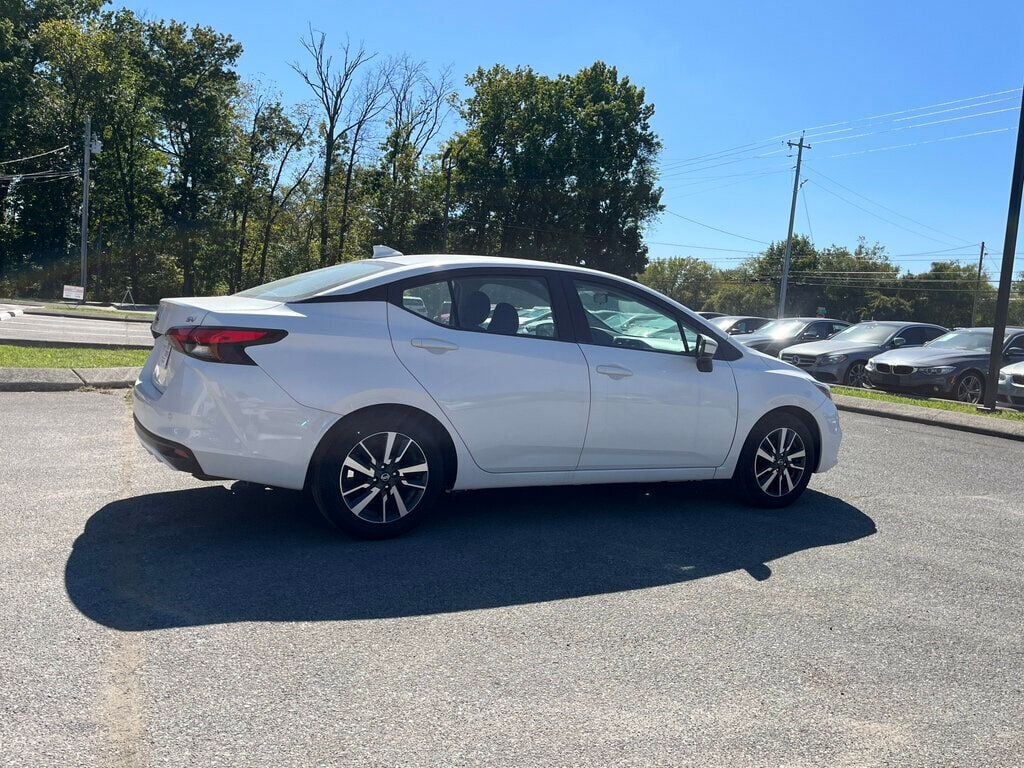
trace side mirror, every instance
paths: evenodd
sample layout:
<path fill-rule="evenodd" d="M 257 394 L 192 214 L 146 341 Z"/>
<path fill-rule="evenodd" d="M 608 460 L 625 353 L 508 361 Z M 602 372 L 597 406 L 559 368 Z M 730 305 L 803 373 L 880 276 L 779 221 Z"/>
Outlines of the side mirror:
<path fill-rule="evenodd" d="M 718 348 L 718 342 L 713 339 L 702 336 L 698 336 L 696 347 L 696 357 L 697 369 L 701 372 L 707 373 L 713 371 L 713 360 Z"/>
<path fill-rule="evenodd" d="M 1008 359 L 1020 359 L 1024 358 L 1024 348 L 1016 347 L 1012 347 L 1005 351 L 1005 357 Z"/>
<path fill-rule="evenodd" d="M 903 346 L 907 343 L 905 338 L 901 337 L 895 337 L 892 341 L 892 345 L 895 349 Z"/>

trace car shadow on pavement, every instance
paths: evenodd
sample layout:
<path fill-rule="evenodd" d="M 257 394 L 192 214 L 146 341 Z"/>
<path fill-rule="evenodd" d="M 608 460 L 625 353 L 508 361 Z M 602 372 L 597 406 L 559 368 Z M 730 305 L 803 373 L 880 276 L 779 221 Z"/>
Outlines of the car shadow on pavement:
<path fill-rule="evenodd" d="M 854 541 L 876 532 L 872 518 L 837 498 L 810 489 L 792 508 L 778 512 L 757 511 L 741 504 L 719 483 L 641 486 L 598 486 L 457 493 L 418 529 L 399 539 L 362 543 L 334 533 L 300 492 L 217 486 L 139 496 L 110 503 L 89 518 L 68 559 L 65 576 L 68 595 L 82 613 L 101 624 L 127 632 L 240 621 L 303 621 L 369 619 L 432 614 L 549 601 L 671 584 L 741 569 L 759 581 L 771 577 L 768 562 L 806 549 Z"/>

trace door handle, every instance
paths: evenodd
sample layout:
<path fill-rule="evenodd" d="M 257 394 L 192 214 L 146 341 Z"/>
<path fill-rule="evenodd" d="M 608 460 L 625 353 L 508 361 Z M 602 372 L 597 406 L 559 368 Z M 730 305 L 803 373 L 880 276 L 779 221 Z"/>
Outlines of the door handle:
<path fill-rule="evenodd" d="M 608 376 L 613 379 L 619 379 L 628 377 L 633 375 L 632 371 L 624 367 L 612 364 L 614 365 L 598 365 L 595 369 L 597 373 Z"/>
<path fill-rule="evenodd" d="M 416 338 L 411 340 L 411 345 L 415 347 L 429 351 L 436 354 L 441 354 L 445 352 L 457 350 L 459 348 L 457 344 L 443 340 L 434 338 Z"/>

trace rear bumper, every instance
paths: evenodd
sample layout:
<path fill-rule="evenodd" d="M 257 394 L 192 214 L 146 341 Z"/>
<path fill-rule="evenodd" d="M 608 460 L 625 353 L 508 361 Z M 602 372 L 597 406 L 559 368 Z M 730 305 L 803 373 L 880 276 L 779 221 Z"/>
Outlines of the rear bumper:
<path fill-rule="evenodd" d="M 140 441 L 150 454 L 173 469 L 190 473 L 200 479 L 207 480 L 222 479 L 206 475 L 192 451 L 184 445 L 162 438 L 146 429 L 139 421 L 137 417 L 133 417 L 136 433 Z"/>
<path fill-rule="evenodd" d="M 163 390 L 156 386 L 152 375 L 156 351 L 141 373 L 134 389 L 134 412 L 137 435 L 147 451 L 167 466 L 208 479 L 231 479 L 300 490 L 304 485 L 310 460 L 318 442 L 339 416 L 299 405 L 259 367 L 210 363 L 185 357 L 175 360 L 174 371 Z"/>

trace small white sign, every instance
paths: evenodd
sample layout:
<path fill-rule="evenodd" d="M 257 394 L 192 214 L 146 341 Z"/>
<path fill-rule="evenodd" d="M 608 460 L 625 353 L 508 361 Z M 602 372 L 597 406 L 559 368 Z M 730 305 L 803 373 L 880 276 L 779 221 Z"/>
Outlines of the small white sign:
<path fill-rule="evenodd" d="M 63 298 L 81 301 L 84 301 L 84 287 L 71 285 L 63 285 Z"/>

